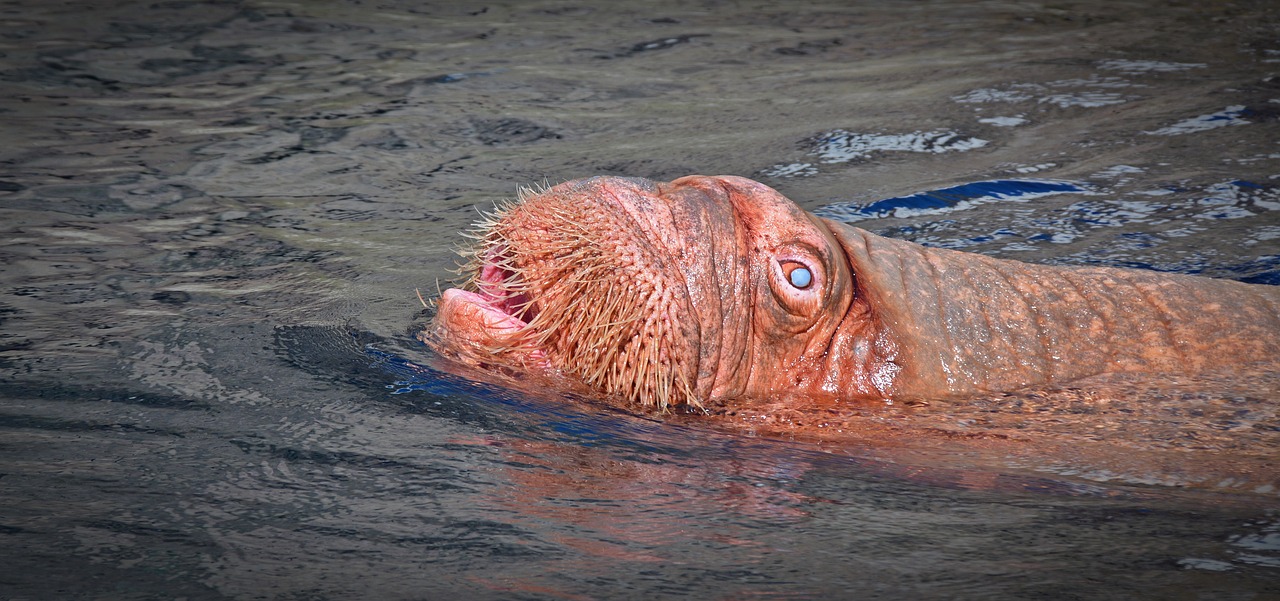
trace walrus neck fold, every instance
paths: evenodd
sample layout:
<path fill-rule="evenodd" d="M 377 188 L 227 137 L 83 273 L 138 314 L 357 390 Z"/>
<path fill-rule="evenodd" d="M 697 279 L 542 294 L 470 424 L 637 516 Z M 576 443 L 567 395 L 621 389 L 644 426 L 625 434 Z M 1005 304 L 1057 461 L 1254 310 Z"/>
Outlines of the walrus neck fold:
<path fill-rule="evenodd" d="M 859 229 L 840 223 L 821 219 L 839 245 L 849 268 L 853 298 L 830 339 L 823 367 L 823 390 L 845 399 L 893 398 L 910 393 L 900 382 L 905 370 L 914 366 L 900 341 L 900 328 L 909 323 L 910 315 L 902 311 L 896 296 L 907 294 L 897 266 L 873 260 L 869 234 Z"/>

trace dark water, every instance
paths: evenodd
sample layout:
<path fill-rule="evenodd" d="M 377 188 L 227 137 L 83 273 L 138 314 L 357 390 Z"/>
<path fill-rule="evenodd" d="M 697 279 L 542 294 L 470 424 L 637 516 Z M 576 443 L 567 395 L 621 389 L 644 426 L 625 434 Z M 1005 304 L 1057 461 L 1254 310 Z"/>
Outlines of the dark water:
<path fill-rule="evenodd" d="M 450 277 L 456 232 L 519 185 L 606 173 L 668 179 L 691 173 L 752 175 L 818 212 L 925 243 L 1040 262 L 1121 265 L 1280 284 L 1280 11 L 1270 2 L 863 3 L 657 2 L 638 8 L 599 2 L 24 2 L 0 2 L 0 284 L 0 599 L 436 599 L 441 598 L 1280 599 L 1280 395 L 1274 377 L 1135 393 L 1108 401 L 1014 396 L 964 408 L 897 415 L 953 434 L 898 446 L 758 437 L 693 420 L 635 417 L 458 371 L 433 359 L 412 337 L 427 316 L 416 298 Z M 1002 444 L 959 441 L 956 431 L 1020 428 L 1028 437 Z"/>

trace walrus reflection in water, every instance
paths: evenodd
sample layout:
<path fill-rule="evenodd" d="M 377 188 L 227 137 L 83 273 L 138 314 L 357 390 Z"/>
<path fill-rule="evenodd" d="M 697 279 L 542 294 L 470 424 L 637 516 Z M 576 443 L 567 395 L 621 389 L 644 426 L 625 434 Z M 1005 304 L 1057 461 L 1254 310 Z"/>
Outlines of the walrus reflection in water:
<path fill-rule="evenodd" d="M 739 177 L 690 176 L 666 183 L 633 178 L 595 177 L 522 194 L 518 202 L 501 209 L 478 230 L 465 285 L 443 292 L 436 317 L 421 337 L 448 356 L 481 366 L 494 364 L 566 377 L 608 400 L 659 408 L 731 404 L 736 400 L 802 396 L 836 400 L 953 398 L 1063 383 L 1112 371 L 1154 377 L 1214 372 L 1247 364 L 1275 367 L 1280 361 L 1280 287 L 1116 268 L 1045 266 L 921 246 L 815 217 L 766 185 Z"/>

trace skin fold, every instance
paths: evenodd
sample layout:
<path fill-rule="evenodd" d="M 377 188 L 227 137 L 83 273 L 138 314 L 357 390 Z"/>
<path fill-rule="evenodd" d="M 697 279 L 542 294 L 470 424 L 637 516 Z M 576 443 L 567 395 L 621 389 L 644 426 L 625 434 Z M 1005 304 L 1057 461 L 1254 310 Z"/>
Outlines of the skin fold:
<path fill-rule="evenodd" d="M 443 354 L 466 363 L 541 373 L 582 385 L 604 399 L 659 408 L 800 396 L 838 400 L 955 398 L 1067 382 L 1109 372 L 1163 376 L 1280 367 L 1280 288 L 1199 277 L 1114 268 L 1045 266 L 921 246 L 815 217 L 764 184 L 733 176 L 688 176 L 669 183 L 632 178 L 600 177 L 568 182 L 543 191 L 529 191 L 478 226 L 464 284 L 441 295 L 434 320 L 419 337 Z"/>

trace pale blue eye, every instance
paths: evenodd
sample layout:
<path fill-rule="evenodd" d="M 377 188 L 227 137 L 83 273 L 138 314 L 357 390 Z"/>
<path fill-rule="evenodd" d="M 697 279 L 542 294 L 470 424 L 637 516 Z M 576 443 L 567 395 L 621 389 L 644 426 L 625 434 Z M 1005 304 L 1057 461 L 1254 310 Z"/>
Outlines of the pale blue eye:
<path fill-rule="evenodd" d="M 788 274 L 789 282 L 795 287 L 799 289 L 806 289 L 812 282 L 812 274 L 807 268 L 797 267 Z"/>

